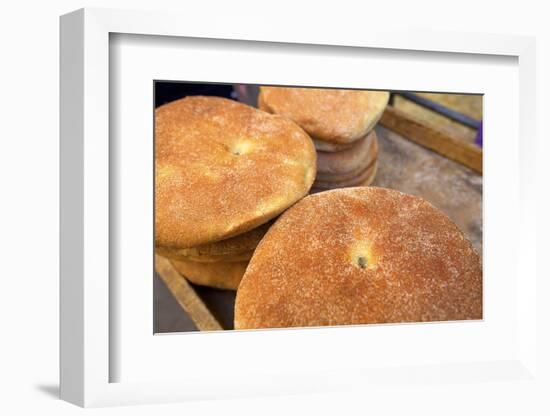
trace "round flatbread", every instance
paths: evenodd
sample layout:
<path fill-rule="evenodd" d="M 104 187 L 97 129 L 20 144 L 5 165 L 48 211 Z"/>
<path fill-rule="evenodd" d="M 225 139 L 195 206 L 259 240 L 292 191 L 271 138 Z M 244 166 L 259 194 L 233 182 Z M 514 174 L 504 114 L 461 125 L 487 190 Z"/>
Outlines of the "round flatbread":
<path fill-rule="evenodd" d="M 339 152 L 348 149 L 353 146 L 354 143 L 340 144 L 332 143 L 323 141 L 313 138 L 314 145 L 317 151 L 324 152 Z"/>
<path fill-rule="evenodd" d="M 317 157 L 317 171 L 316 180 L 331 181 L 349 179 L 359 174 L 367 168 L 377 158 L 378 152 L 378 146 L 376 134 L 372 131 L 367 137 L 355 143 L 360 145 L 337 153 L 318 152 Z"/>
<path fill-rule="evenodd" d="M 368 169 L 372 167 L 377 160 L 375 159 L 370 159 L 370 161 L 366 167 L 362 167 L 352 172 L 345 174 L 331 174 L 317 175 L 316 181 L 334 183 L 348 181 L 354 181 L 359 182 L 358 178 L 365 173 Z"/>
<path fill-rule="evenodd" d="M 370 185 L 373 181 L 376 175 L 377 167 L 377 161 L 373 161 L 365 170 L 355 177 L 337 181 L 324 181 L 316 180 L 313 186 L 314 188 L 327 190 L 328 189 L 334 189 L 347 187 L 360 186 L 366 186 Z"/>
<path fill-rule="evenodd" d="M 257 248 L 238 289 L 235 310 L 235 328 L 240 329 L 434 321 L 482 319 L 482 275 L 480 257 L 465 236 L 447 216 L 423 199 L 393 190 L 373 187 L 360 187 L 322 192 L 305 198 L 283 214 L 271 228 Z"/>
<path fill-rule="evenodd" d="M 307 88 L 267 87 L 260 87 L 260 92 L 258 100 L 259 108 L 270 113 L 282 115 L 294 121 L 314 138 L 322 141 L 339 144 L 351 143 L 365 136 L 379 120 L 389 100 L 389 93 L 385 91 L 379 91 Z"/>
<path fill-rule="evenodd" d="M 161 247 L 157 247 L 155 252 L 159 255 L 172 260 L 185 260 L 204 263 L 221 262 L 237 262 L 248 261 L 252 256 L 254 250 L 247 251 L 242 253 L 232 254 L 209 255 L 205 254 L 196 255 L 190 254 L 182 254 L 181 250 Z"/>
<path fill-rule="evenodd" d="M 311 138 L 292 121 L 276 115 L 271 115 L 235 101 L 216 97 L 194 96 L 175 101 L 157 108 L 155 114 L 155 148 L 156 152 L 155 201 L 155 231 L 156 247 L 177 248 L 188 248 L 226 239 L 253 229 L 275 217 L 305 195 L 312 185 L 316 171 L 316 154 Z"/>
<path fill-rule="evenodd" d="M 222 262 L 212 263 L 203 263 L 184 260 L 186 261 L 170 260 L 177 271 L 191 282 L 198 285 L 207 286 L 222 289 L 236 290 L 246 270 L 248 262 L 234 262 L 226 263 Z"/>
<path fill-rule="evenodd" d="M 172 259 L 184 259 L 203 262 L 224 261 L 244 261 L 250 259 L 254 250 L 273 222 L 269 222 L 242 234 L 223 240 L 188 248 L 175 248 L 157 247 L 157 253 L 165 257 Z"/>

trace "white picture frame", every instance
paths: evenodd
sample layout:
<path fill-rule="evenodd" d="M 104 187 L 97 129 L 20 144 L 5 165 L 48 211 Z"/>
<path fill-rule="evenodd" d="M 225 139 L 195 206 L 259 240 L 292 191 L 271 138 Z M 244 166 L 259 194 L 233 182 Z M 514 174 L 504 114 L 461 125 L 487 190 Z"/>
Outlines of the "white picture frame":
<path fill-rule="evenodd" d="M 328 37 L 321 31 L 272 30 L 272 26 L 253 23 L 236 33 L 230 23 L 221 19 L 207 28 L 197 23 L 176 14 L 98 9 L 83 9 L 61 17 L 61 398 L 81 406 L 102 406 L 189 400 L 199 398 L 234 397 L 288 393 L 317 392 L 356 388 L 368 385 L 370 389 L 379 389 L 381 385 L 399 385 L 415 382 L 430 384 L 456 381 L 478 383 L 485 380 L 538 384 L 540 379 L 537 369 L 535 240 L 536 218 L 529 213 L 535 212 L 534 183 L 535 155 L 532 143 L 535 139 L 535 43 L 532 37 L 455 33 L 402 32 L 375 27 L 359 32 L 350 31 Z M 434 362 L 414 353 L 401 360 L 385 361 L 379 369 L 371 363 L 350 367 L 360 356 L 359 348 L 351 348 L 346 361 L 315 369 L 315 359 L 307 363 L 274 359 L 279 371 L 267 367 L 247 378 L 247 366 L 240 361 L 233 367 L 229 366 L 213 380 L 216 368 L 201 372 L 197 365 L 179 379 L 167 377 L 169 359 L 175 355 L 174 346 L 166 346 L 165 355 L 152 366 L 135 369 L 145 375 L 142 379 L 135 375 L 122 377 L 114 369 L 127 359 L 124 348 L 113 348 L 113 340 L 135 327 L 137 335 L 143 332 L 137 315 L 128 316 L 116 303 L 117 295 L 124 286 L 110 280 L 114 265 L 109 249 L 112 229 L 121 216 L 111 216 L 110 175 L 118 169 L 110 155 L 110 73 L 110 40 L 120 35 L 156 36 L 156 42 L 184 39 L 207 39 L 246 43 L 265 42 L 276 44 L 281 53 L 296 44 L 305 49 L 324 46 L 336 53 L 341 50 L 406 51 L 434 52 L 443 57 L 467 55 L 474 66 L 478 56 L 503 56 L 516 60 L 519 105 L 508 121 L 510 145 L 517 145 L 520 151 L 504 150 L 501 158 L 513 167 L 505 174 L 516 187 L 509 192 L 517 198 L 508 209 L 517 219 L 512 245 L 518 254 L 509 258 L 511 280 L 505 292 L 516 296 L 509 317 L 515 323 L 505 327 L 495 320 L 498 333 L 511 343 L 498 352 L 488 348 L 478 357 L 465 354 L 456 364 L 441 354 Z M 199 352 L 209 341 L 219 346 L 218 335 L 223 335 L 228 349 L 236 355 L 244 344 L 260 346 L 262 342 L 278 342 L 289 334 L 288 330 L 201 335 L 195 347 Z M 314 343 L 333 345 L 341 337 L 355 341 L 362 328 L 341 328 L 339 333 L 320 329 L 291 331 L 299 346 Z M 406 332 L 420 332 L 430 339 L 444 338 L 447 330 L 458 331 L 461 323 L 452 324 L 402 325 L 387 335 L 400 337 Z M 469 337 L 483 337 L 483 327 L 463 326 Z M 264 80 L 242 76 L 227 81 L 258 83 Z M 334 81 L 320 75 L 314 85 L 334 85 Z M 154 337 L 156 346 L 171 343 L 170 336 Z M 489 113 L 484 129 L 499 128 Z M 132 341 L 139 354 L 143 338 L 127 338 Z M 387 325 L 371 329 L 380 334 L 388 332 Z M 252 363 L 257 366 L 260 358 L 250 353 Z M 489 179 L 493 162 L 486 160 Z M 125 366 L 135 366 L 138 355 Z M 305 85 L 305 79 L 296 79 L 296 84 Z M 459 91 L 470 92 L 464 83 Z M 503 166 L 495 161 L 495 171 Z M 484 263 L 484 273 L 492 273 Z M 426 86 L 438 84 L 435 78 Z M 149 74 L 135 70 L 146 78 Z M 203 81 L 212 81 L 208 74 Z"/>

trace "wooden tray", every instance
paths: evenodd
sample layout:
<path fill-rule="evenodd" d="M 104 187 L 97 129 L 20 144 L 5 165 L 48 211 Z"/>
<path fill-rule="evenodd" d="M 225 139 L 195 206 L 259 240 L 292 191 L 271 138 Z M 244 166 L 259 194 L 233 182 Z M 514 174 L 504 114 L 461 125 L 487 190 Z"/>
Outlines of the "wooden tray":
<path fill-rule="evenodd" d="M 376 129 L 379 138 L 378 173 L 372 185 L 391 188 L 422 197 L 447 214 L 466 234 L 481 255 L 482 248 L 482 150 L 447 131 L 441 131 L 396 108 L 388 107 Z M 192 285 L 173 268 L 168 260 L 157 256 L 155 284 L 155 332 L 176 332 L 206 330 L 233 329 L 233 311 L 236 292 L 220 290 Z"/>

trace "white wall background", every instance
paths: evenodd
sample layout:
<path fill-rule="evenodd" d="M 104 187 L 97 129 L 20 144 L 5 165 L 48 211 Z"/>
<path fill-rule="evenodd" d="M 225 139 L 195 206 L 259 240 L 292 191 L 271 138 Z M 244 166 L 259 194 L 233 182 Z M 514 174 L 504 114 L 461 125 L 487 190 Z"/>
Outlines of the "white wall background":
<path fill-rule="evenodd" d="M 374 19 L 408 27 L 431 28 L 439 30 L 537 35 L 538 112 L 540 213 L 549 212 L 550 175 L 546 158 L 550 153 L 550 130 L 546 121 L 550 114 L 550 33 L 545 2 L 524 0 L 519 2 L 456 0 L 452 3 L 443 1 L 401 0 L 369 2 L 354 1 L 308 2 L 289 1 L 263 2 L 226 1 L 217 3 L 200 0 L 192 2 L 152 0 L 71 1 L 65 0 L 38 1 L 23 0 L 3 2 L 0 12 L 1 50 L 0 75 L 0 174 L 2 190 L 0 223 L 2 271 L 0 297 L 0 414 L 74 414 L 82 410 L 57 400 L 58 354 L 58 93 L 59 79 L 58 16 L 83 6 L 186 11 L 190 19 L 209 13 L 223 14 L 237 23 L 241 19 L 262 19 L 270 25 L 301 25 L 306 32 L 310 24 L 325 25 L 327 32 L 350 25 L 366 27 Z M 248 414 L 314 413 L 329 414 L 369 414 L 369 397 L 367 391 L 362 398 L 344 393 L 322 396 L 291 397 L 140 407 L 93 410 L 100 414 L 209 414 L 231 413 Z M 498 395 L 480 404 L 485 392 L 468 385 L 442 386 L 436 388 L 448 399 L 449 407 L 440 409 L 443 414 L 542 414 L 543 409 L 535 409 L 535 400 L 526 400 L 514 387 L 503 384 Z M 436 410 L 428 395 L 419 387 L 400 393 L 398 398 L 388 387 L 387 413 L 391 415 L 399 403 L 410 402 L 411 415 Z M 539 235 L 550 232 L 548 218 L 540 218 Z M 540 261 L 545 276 L 550 276 L 549 267 Z M 548 294 L 550 285 L 544 283 L 538 289 Z M 542 392 L 527 391 L 533 398 Z M 550 348 L 546 334 L 546 356 Z M 548 312 L 548 306 L 542 305 L 541 312 Z"/>

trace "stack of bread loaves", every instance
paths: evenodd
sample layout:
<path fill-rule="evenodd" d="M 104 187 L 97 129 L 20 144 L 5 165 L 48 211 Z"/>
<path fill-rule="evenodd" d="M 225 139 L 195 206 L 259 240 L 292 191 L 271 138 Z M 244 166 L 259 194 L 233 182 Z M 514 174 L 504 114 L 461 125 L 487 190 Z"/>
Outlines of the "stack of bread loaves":
<path fill-rule="evenodd" d="M 268 114 L 246 105 L 222 98 L 196 96 L 174 101 L 155 109 L 155 145 L 156 155 L 155 178 L 155 243 L 157 253 L 170 259 L 178 271 L 194 283 L 228 289 L 236 289 L 244 273 L 254 250 L 266 232 L 270 221 L 307 194 L 313 183 L 316 171 L 316 157 L 314 145 L 309 136 L 293 122 L 280 116 Z"/>
<path fill-rule="evenodd" d="M 258 102 L 259 108 L 270 113 L 279 114 L 292 120 L 302 127 L 313 139 L 317 150 L 317 176 L 313 186 L 315 191 L 351 186 L 368 185 L 374 180 L 377 167 L 377 138 L 373 128 L 380 118 L 389 100 L 389 92 L 380 91 L 303 88 L 261 87 Z"/>

